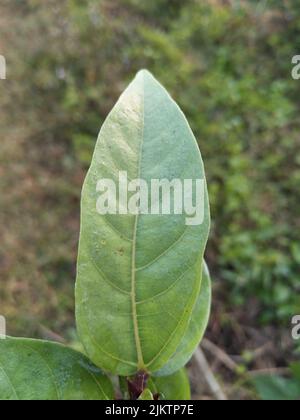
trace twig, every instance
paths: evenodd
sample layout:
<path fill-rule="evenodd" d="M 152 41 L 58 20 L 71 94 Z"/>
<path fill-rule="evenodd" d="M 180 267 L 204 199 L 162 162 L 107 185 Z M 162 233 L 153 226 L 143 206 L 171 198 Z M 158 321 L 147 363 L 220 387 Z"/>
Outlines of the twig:
<path fill-rule="evenodd" d="M 272 350 L 273 343 L 270 341 L 268 342 L 262 346 L 252 351 L 250 351 L 251 359 L 252 362 L 262 357 L 271 350 Z M 245 359 L 241 356 L 232 356 L 233 360 L 237 363 L 244 363 L 245 361 Z"/>
<path fill-rule="evenodd" d="M 207 339 L 203 339 L 202 343 L 202 347 L 213 355 L 219 360 L 230 370 L 236 373 L 238 369 L 238 365 L 221 349 L 213 343 Z"/>
<path fill-rule="evenodd" d="M 267 369 L 253 370 L 248 372 L 247 374 L 252 377 L 262 375 L 281 375 L 285 376 L 290 374 L 290 370 L 287 368 L 265 368 Z"/>
<path fill-rule="evenodd" d="M 39 324 L 39 330 L 44 339 L 49 339 L 59 343 L 64 344 L 66 343 L 66 341 L 63 337 L 58 334 L 47 328 L 41 324 Z"/>
<path fill-rule="evenodd" d="M 201 374 L 202 374 L 206 381 L 208 386 L 209 386 L 210 390 L 217 400 L 224 401 L 228 400 L 222 389 L 220 385 L 216 379 L 211 369 L 203 352 L 200 348 L 198 348 L 195 353 L 194 357 Z"/>
<path fill-rule="evenodd" d="M 271 349 L 272 349 L 273 344 L 272 341 L 268 341 L 267 343 L 253 351 L 253 359 L 255 359 L 259 358 L 263 356 Z"/>

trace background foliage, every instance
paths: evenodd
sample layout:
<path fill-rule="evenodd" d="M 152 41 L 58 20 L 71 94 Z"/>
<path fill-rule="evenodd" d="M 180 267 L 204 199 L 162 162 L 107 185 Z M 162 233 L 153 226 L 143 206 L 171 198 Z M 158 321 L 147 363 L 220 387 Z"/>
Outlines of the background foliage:
<path fill-rule="evenodd" d="M 148 68 L 164 84 L 184 110 L 198 139 L 206 166 L 212 210 L 213 225 L 207 256 L 215 283 L 214 310 L 208 337 L 234 356 L 242 369 L 284 367 L 298 357 L 290 337 L 290 318 L 300 311 L 299 283 L 300 249 L 299 235 L 300 171 L 299 101 L 300 83 L 291 78 L 291 58 L 300 51 L 300 9 L 296 1 L 162 0 L 51 0 L 44 2 L 33 0 L 9 0 L 0 3 L 0 51 L 7 59 L 7 80 L 0 83 L 0 206 L 0 280 L 0 312 L 8 317 L 10 334 L 41 336 L 57 333 L 73 339 L 73 290 L 78 239 L 80 190 L 100 126 L 122 90 L 139 68 Z M 269 343 L 268 351 L 257 359 L 255 350 Z M 232 383 L 236 378 L 219 368 L 225 382 Z"/>

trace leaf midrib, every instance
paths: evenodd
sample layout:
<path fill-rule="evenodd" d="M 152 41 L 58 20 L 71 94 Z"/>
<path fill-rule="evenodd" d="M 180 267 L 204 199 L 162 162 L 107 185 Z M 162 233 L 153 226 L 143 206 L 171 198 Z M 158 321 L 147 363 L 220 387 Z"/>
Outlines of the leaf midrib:
<path fill-rule="evenodd" d="M 132 244 L 132 256 L 131 279 L 131 295 L 132 311 L 134 330 L 134 334 L 136 346 L 137 356 L 137 364 L 138 370 L 145 370 L 145 366 L 139 332 L 138 318 L 137 315 L 136 289 L 136 274 L 137 270 L 136 265 L 136 252 L 137 230 L 139 215 L 139 211 L 135 216 Z M 142 86 L 143 90 L 142 95 L 142 116 L 142 134 L 139 157 L 138 168 L 138 180 L 141 176 L 141 170 L 142 158 L 144 139 L 145 115 L 145 87 L 144 75 L 141 76 L 143 77 Z"/>

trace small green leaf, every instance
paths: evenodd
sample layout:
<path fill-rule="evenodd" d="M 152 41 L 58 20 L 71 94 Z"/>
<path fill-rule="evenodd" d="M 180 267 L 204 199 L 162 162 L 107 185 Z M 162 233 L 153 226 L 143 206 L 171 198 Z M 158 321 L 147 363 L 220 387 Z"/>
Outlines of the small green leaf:
<path fill-rule="evenodd" d="M 187 372 L 185 368 L 184 368 L 169 376 L 151 378 L 149 382 L 149 386 L 153 394 L 160 394 L 160 399 L 171 400 L 191 400 L 191 393 L 189 380 Z"/>
<path fill-rule="evenodd" d="M 8 338 L 0 341 L 0 400 L 106 400 L 115 398 L 110 380 L 84 356 L 77 352 L 59 344 L 36 340 Z"/>
<path fill-rule="evenodd" d="M 300 385 L 299 381 L 292 379 L 288 379 L 278 376 L 265 375 L 261 376 L 258 376 L 252 380 L 253 383 L 259 395 L 262 400 L 269 400 L 273 401 L 278 400 L 296 400 L 300 399 Z"/>
<path fill-rule="evenodd" d="M 141 395 L 140 394 L 139 400 L 154 400 L 152 392 L 148 389 L 145 389 Z"/>
<path fill-rule="evenodd" d="M 76 291 L 76 310 L 79 335 L 91 360 L 100 367 L 121 376 L 129 376 L 141 371 L 152 373 L 161 369 L 176 351 L 187 329 L 201 286 L 202 261 L 209 231 L 210 215 L 203 163 L 196 141 L 182 112 L 163 87 L 146 71 L 141 71 L 123 94 L 102 127 L 90 169 L 83 187 L 82 198 L 81 228 Z M 204 180 L 204 222 L 198 225 L 187 225 L 185 213 L 165 215 L 157 214 L 112 214 L 100 215 L 96 208 L 100 193 L 96 191 L 99 180 L 108 179 L 119 185 L 120 171 L 127 171 L 128 180 L 144 180 L 149 187 L 152 180 Z M 117 200 L 118 210 L 121 202 Z"/>
<path fill-rule="evenodd" d="M 189 326 L 175 354 L 163 368 L 154 375 L 160 376 L 164 376 L 172 374 L 184 366 L 185 366 L 192 356 L 200 342 L 203 336 L 207 326 L 209 318 L 211 306 L 211 281 L 208 267 L 204 261 L 203 267 L 202 284 L 199 296 L 193 311 Z"/>

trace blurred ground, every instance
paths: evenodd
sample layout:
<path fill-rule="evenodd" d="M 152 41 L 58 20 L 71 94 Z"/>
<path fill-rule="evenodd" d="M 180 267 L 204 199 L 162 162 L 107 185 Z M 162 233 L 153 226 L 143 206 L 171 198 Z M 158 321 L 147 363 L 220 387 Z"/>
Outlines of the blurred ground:
<path fill-rule="evenodd" d="M 75 264 L 78 230 L 78 199 L 83 174 L 80 170 L 75 174 L 61 164 L 64 159 L 65 149 L 58 146 L 44 145 L 42 152 L 37 149 L 28 148 L 22 138 L 24 131 L 12 130 L 1 139 L 1 201 L 0 228 L 2 244 L 0 253 L 1 269 L 1 312 L 7 316 L 9 323 L 9 329 L 12 333 L 26 334 L 28 327 L 31 334 L 38 328 L 37 319 L 50 323 L 52 327 L 60 331 L 73 324 L 73 281 L 75 274 Z M 78 195 L 73 198 L 72 184 Z M 63 193 L 65 189 L 69 190 L 67 194 Z"/>
<path fill-rule="evenodd" d="M 213 225 L 207 255 L 214 282 L 214 301 L 211 320 L 203 349 L 213 371 L 228 397 L 239 399 L 258 397 L 248 378 L 267 371 L 288 375 L 290 363 L 299 359 L 299 344 L 291 340 L 291 317 L 300 312 L 299 281 L 300 253 L 299 235 L 300 171 L 299 101 L 300 83 L 291 79 L 291 57 L 299 52 L 300 18 L 298 3 L 294 1 L 255 2 L 176 0 L 150 2 L 130 0 L 48 1 L 47 5 L 33 0 L 0 2 L 0 53 L 8 59 L 7 80 L 0 82 L 0 313 L 7 317 L 9 334 L 16 335 L 75 340 L 74 313 L 74 287 L 79 221 L 80 190 L 100 126 L 124 87 L 140 68 L 148 68 L 165 84 L 186 113 L 198 140 L 205 162 L 212 208 Z M 214 398 L 205 382 L 201 385 L 194 361 L 190 368 L 195 398 Z"/>

